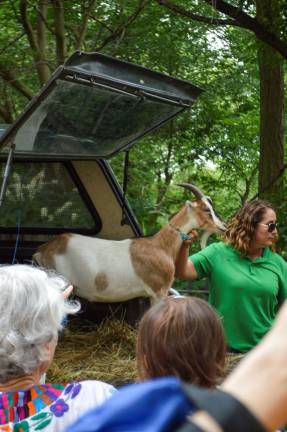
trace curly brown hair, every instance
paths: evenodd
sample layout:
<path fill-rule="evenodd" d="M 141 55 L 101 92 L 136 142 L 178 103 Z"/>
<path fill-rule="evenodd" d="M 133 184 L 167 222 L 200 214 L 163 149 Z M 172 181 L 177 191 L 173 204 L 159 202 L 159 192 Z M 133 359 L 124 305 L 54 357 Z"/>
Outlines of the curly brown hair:
<path fill-rule="evenodd" d="M 254 236 L 257 224 L 262 221 L 264 215 L 267 209 L 269 208 L 275 211 L 272 205 L 268 202 L 263 200 L 258 199 L 245 203 L 243 207 L 236 213 L 228 224 L 225 232 L 224 239 L 225 243 L 232 245 L 233 247 L 244 255 L 247 255 L 250 249 L 250 244 Z"/>
<path fill-rule="evenodd" d="M 194 297 L 168 297 L 163 299 L 148 310 L 140 322 L 138 332 L 136 354 L 139 380 L 145 380 L 163 376 L 176 376 L 186 382 L 206 387 L 213 387 L 218 383 L 218 379 L 223 376 L 225 362 L 226 346 L 224 333 L 220 318 L 212 307 L 204 300 Z"/>

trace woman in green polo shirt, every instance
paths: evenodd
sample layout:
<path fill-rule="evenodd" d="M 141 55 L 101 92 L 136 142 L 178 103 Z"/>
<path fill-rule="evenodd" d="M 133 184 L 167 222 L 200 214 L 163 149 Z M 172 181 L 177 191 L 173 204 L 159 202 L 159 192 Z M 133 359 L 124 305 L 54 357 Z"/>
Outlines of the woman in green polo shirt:
<path fill-rule="evenodd" d="M 277 235 L 276 214 L 271 204 L 261 200 L 254 200 L 246 204 L 237 212 L 228 225 L 223 242 L 214 243 L 188 258 L 188 254 L 190 242 L 184 242 L 177 258 L 176 267 L 176 277 L 186 280 L 207 277 L 209 282 L 209 301 L 223 318 L 223 322 L 229 350 L 235 352 L 246 352 L 253 348 L 269 330 L 279 307 L 287 296 L 287 264 L 282 257 L 272 251 Z"/>

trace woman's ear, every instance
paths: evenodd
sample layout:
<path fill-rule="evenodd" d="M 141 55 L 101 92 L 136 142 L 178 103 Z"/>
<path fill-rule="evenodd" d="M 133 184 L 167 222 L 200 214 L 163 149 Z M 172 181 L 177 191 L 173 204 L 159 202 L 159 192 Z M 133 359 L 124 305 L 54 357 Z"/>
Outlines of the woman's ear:
<path fill-rule="evenodd" d="M 46 372 L 50 365 L 54 357 L 54 355 L 58 340 L 58 336 L 54 336 L 51 340 L 43 344 L 43 346 L 45 353 L 46 360 L 43 361 L 40 366 L 40 375 L 41 375 Z"/>
<path fill-rule="evenodd" d="M 46 354 L 49 359 L 52 357 L 53 358 L 56 346 L 57 346 L 58 340 L 58 336 L 54 336 L 50 341 L 44 343 L 43 346 L 44 350 Z"/>

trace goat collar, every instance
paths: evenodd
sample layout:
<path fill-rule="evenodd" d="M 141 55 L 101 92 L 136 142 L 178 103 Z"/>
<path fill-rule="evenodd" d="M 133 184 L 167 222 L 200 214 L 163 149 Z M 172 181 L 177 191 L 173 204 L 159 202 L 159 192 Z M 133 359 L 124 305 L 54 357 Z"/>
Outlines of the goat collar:
<path fill-rule="evenodd" d="M 193 239 L 187 234 L 182 231 L 181 230 L 170 223 L 169 224 L 170 226 L 179 233 L 180 236 L 182 241 L 191 240 Z"/>

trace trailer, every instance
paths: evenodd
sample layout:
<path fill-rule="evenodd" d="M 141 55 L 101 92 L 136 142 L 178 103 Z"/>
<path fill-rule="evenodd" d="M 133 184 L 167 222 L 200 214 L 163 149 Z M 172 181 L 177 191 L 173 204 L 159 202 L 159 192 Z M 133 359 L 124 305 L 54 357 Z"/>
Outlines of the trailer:
<path fill-rule="evenodd" d="M 142 236 L 142 230 L 125 196 L 125 188 L 120 185 L 111 168 L 109 159 L 121 151 L 127 155 L 130 148 L 143 137 L 192 106 L 202 90 L 188 82 L 167 76 L 140 66 L 97 53 L 76 52 L 58 69 L 13 124 L 0 126 L 0 163 L 2 175 L 2 186 L 0 196 L 0 263 L 29 263 L 38 246 L 59 233 L 69 232 L 117 240 Z M 124 318 L 132 325 L 149 305 L 148 300 L 140 298 L 120 303 L 92 303 L 82 301 L 84 316 L 95 322 L 100 322 L 110 314 Z"/>

